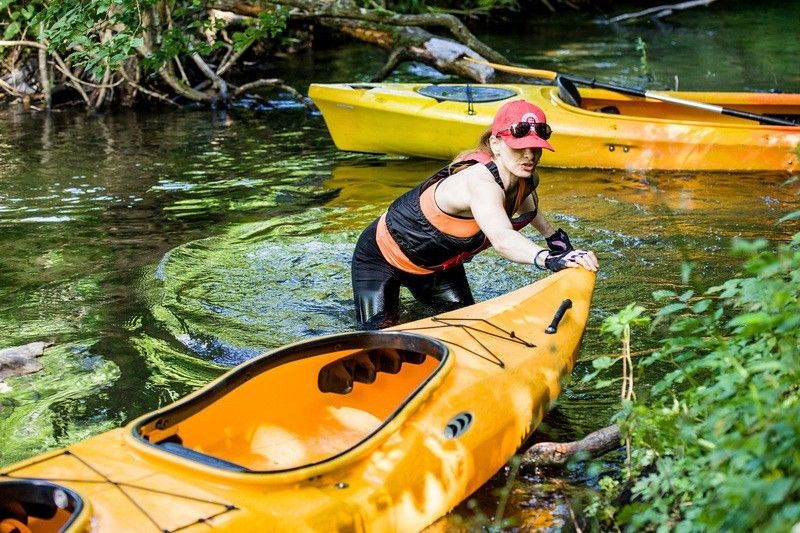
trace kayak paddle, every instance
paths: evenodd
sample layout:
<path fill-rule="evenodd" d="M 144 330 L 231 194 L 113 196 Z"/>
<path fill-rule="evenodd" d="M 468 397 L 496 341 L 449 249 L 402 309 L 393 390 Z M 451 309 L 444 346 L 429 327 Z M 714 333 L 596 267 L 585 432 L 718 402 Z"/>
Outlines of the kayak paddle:
<path fill-rule="evenodd" d="M 533 69 L 493 63 L 465 56 L 467 60 L 494 68 L 499 71 L 511 73 L 523 76 L 554 80 L 559 77 L 573 82 L 595 88 L 600 88 L 634 96 L 638 96 L 704 110 L 720 114 L 756 121 L 765 124 L 800 127 L 800 124 L 790 121 L 764 115 L 756 114 L 721 106 L 688 100 L 657 92 L 625 87 L 599 82 L 597 80 L 562 74 L 553 71 L 538 69 Z"/>

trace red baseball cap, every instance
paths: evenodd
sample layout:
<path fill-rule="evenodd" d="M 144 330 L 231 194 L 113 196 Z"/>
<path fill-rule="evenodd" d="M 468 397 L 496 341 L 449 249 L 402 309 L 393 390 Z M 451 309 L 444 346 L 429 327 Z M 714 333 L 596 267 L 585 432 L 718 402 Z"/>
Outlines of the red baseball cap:
<path fill-rule="evenodd" d="M 526 136 L 517 138 L 512 135 L 509 129 L 512 125 L 521 122 L 528 122 L 534 124 L 541 123 L 546 124 L 546 118 L 542 109 L 524 100 L 516 100 L 504 104 L 495 115 L 492 125 L 492 135 L 502 137 L 508 146 L 515 149 L 532 148 L 543 148 L 554 152 L 553 147 L 544 139 L 538 136 L 533 127 Z"/>

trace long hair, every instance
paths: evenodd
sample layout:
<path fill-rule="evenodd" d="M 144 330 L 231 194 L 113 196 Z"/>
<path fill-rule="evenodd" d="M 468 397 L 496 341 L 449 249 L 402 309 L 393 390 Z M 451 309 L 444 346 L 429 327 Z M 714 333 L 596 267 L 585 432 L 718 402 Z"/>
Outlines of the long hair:
<path fill-rule="evenodd" d="M 481 134 L 476 148 L 462 151 L 458 154 L 449 165 L 451 175 L 467 168 L 472 165 L 466 157 L 479 152 L 484 153 L 491 158 L 492 152 L 490 144 L 490 140 L 493 134 L 490 127 Z M 531 189 L 534 190 L 538 187 L 540 180 L 538 173 L 534 171 L 530 177 Z"/>
<path fill-rule="evenodd" d="M 490 139 L 492 135 L 492 131 L 491 128 L 487 128 L 480 136 L 476 147 L 471 149 L 465 150 L 457 154 L 449 166 L 452 175 L 453 174 L 471 166 L 471 163 L 467 163 L 463 160 L 468 156 L 477 152 L 481 152 L 490 157 L 492 156 L 492 152 L 490 144 Z"/>

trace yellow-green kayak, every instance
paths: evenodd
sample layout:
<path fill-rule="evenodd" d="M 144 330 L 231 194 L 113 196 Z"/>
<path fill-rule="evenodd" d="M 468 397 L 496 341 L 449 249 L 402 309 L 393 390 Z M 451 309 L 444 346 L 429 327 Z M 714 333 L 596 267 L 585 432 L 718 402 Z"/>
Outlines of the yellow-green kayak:
<path fill-rule="evenodd" d="M 437 85 L 381 83 L 377 84 L 311 84 L 309 95 L 321 112 L 337 148 L 344 150 L 436 158 L 449 160 L 462 151 L 474 148 L 481 133 L 488 128 L 497 109 L 507 101 L 523 98 L 543 109 L 554 132 L 550 140 L 556 152 L 546 151 L 539 165 L 553 167 L 725 171 L 790 171 L 799 169 L 797 149 L 800 145 L 800 127 L 767 125 L 753 121 L 652 99 L 630 96 L 602 89 L 580 89 L 579 106 L 568 104 L 553 86 L 525 85 Z M 800 94 L 721 92 L 663 92 L 676 98 L 731 108 L 754 114 L 800 120 Z"/>

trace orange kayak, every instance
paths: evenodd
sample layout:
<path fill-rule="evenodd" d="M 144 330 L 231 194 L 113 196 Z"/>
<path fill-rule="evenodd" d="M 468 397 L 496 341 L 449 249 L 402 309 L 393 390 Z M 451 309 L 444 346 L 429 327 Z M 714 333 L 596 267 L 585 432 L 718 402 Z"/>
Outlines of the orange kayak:
<path fill-rule="evenodd" d="M 560 394 L 561 380 L 571 372 L 585 328 L 596 275 L 583 269 L 567 269 L 513 292 L 459 310 L 376 332 L 351 332 L 295 343 L 262 355 L 235 368 L 193 394 L 117 429 L 4 468 L 0 473 L 0 531 L 172 531 L 205 532 L 211 529 L 238 531 L 417 531 L 434 522 L 482 485 L 510 459 Z"/>
<path fill-rule="evenodd" d="M 550 141 L 556 152 L 545 152 L 539 165 L 548 167 L 622 169 L 629 170 L 767 171 L 791 171 L 799 169 L 800 127 L 760 124 L 754 121 L 653 99 L 626 95 L 603 89 L 580 88 L 578 106 L 567 103 L 555 86 L 525 85 L 436 85 L 380 83 L 376 84 L 311 84 L 309 95 L 321 112 L 335 144 L 342 150 L 415 156 L 449 160 L 462 151 L 474 148 L 500 106 L 513 99 L 523 98 L 543 109 L 554 131 Z M 675 92 L 663 91 L 662 95 L 756 114 L 800 121 L 800 94 L 716 92 Z"/>

